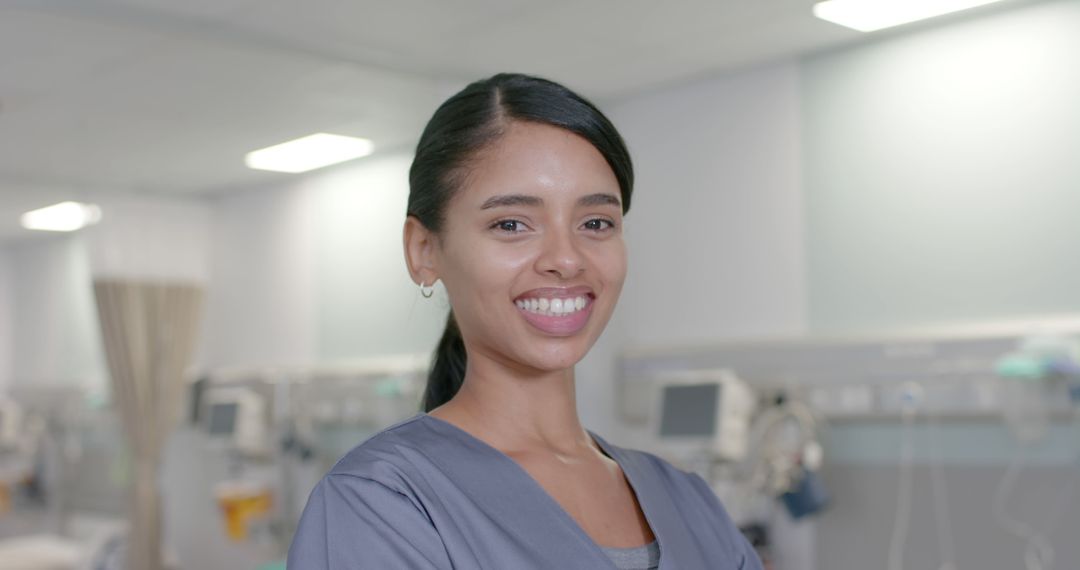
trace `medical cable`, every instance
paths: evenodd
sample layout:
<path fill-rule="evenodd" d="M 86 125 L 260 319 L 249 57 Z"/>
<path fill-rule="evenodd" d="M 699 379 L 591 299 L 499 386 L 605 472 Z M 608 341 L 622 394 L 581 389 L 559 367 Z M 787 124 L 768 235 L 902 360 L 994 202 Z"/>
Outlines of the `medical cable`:
<path fill-rule="evenodd" d="M 957 570 L 954 541 L 951 532 L 951 521 L 949 515 L 948 499 L 942 455 L 940 447 L 939 426 L 936 414 L 928 414 L 930 431 L 931 451 L 933 459 L 931 466 L 932 490 L 933 488 L 935 518 L 941 552 L 941 570 Z"/>
<path fill-rule="evenodd" d="M 903 570 L 903 549 L 906 544 L 910 524 L 913 478 L 912 430 L 916 413 L 916 404 L 922 388 L 914 384 L 906 385 L 901 411 L 901 417 L 903 422 L 899 479 L 895 518 L 888 553 L 888 570 Z"/>
<path fill-rule="evenodd" d="M 1054 551 L 1050 543 L 1029 524 L 1011 517 L 1007 512 L 1007 501 L 1012 492 L 1016 482 L 1025 467 L 1025 446 L 1020 446 L 999 483 L 996 490 L 993 505 L 993 512 L 995 520 L 1009 532 L 1025 542 L 1024 561 L 1026 570 L 1052 570 L 1054 561 Z"/>

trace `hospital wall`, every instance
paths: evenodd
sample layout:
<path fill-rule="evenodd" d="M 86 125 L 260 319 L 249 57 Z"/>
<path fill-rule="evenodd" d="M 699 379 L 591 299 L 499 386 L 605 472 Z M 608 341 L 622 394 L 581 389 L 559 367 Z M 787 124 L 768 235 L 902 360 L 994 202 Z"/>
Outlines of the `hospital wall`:
<path fill-rule="evenodd" d="M 10 252 L 0 247 L 0 394 L 8 387 L 11 381 L 12 365 L 12 357 L 14 321 L 11 285 L 12 281 L 11 258 Z"/>
<path fill-rule="evenodd" d="M 1037 3 L 808 58 L 802 65 L 803 143 L 807 238 L 808 321 L 814 330 L 893 328 L 916 324 L 1056 313 L 1080 310 L 1080 265 L 1074 263 L 1080 238 L 1080 159 L 1080 56 L 1080 1 L 1061 0 Z"/>
<path fill-rule="evenodd" d="M 613 118 L 627 140 L 636 162 L 636 186 L 632 209 L 625 222 L 631 266 L 621 305 L 623 343 L 634 345 L 696 343 L 733 337 L 791 335 L 803 332 L 805 315 L 801 164 L 799 140 L 798 66 L 786 63 L 634 98 L 610 106 Z"/>
<path fill-rule="evenodd" d="M 310 225 L 306 196 L 302 191 L 284 191 L 278 188 L 258 188 L 213 199 L 214 218 L 213 231 L 214 254 L 211 269 L 213 284 L 209 292 L 205 321 L 206 367 L 237 365 L 302 365 L 310 363 L 314 355 L 312 308 L 314 304 L 310 256 Z"/>
<path fill-rule="evenodd" d="M 208 303 L 205 368 L 233 366 L 283 366 L 345 361 L 372 356 L 430 352 L 442 331 L 448 307 L 442 288 L 433 299 L 422 299 L 407 273 L 402 250 L 402 227 L 408 190 L 407 171 L 411 156 L 399 153 L 368 159 L 297 180 L 283 177 L 281 184 L 223 195 L 215 200 L 213 283 Z"/>
<path fill-rule="evenodd" d="M 9 247 L 7 253 L 11 266 L 10 284 L 11 318 L 13 333 L 11 337 L 11 386 L 76 386 L 100 392 L 105 386 L 105 368 L 93 303 L 90 269 L 83 236 L 53 235 Z"/>

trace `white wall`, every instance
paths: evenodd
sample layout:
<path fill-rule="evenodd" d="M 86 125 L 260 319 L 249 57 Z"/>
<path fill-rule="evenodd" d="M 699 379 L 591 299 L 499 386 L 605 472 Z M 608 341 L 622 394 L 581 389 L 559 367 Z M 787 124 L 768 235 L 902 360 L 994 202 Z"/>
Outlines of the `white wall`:
<path fill-rule="evenodd" d="M 1041 2 L 814 57 L 804 64 L 806 181 L 807 185 L 810 317 L 814 329 L 887 328 L 945 321 L 967 321 L 1075 311 L 1080 308 L 1080 265 L 1073 263 L 1080 243 L 1080 159 L 1080 1 Z"/>
<path fill-rule="evenodd" d="M 804 329 L 803 241 L 798 67 L 786 63 L 641 96 L 611 107 L 612 118 L 628 142 L 636 164 L 637 180 L 634 198 L 626 224 L 632 266 L 622 305 L 625 340 L 631 344 L 700 342 L 732 337 L 799 333 Z"/>
<path fill-rule="evenodd" d="M 425 352 L 433 349 L 444 328 L 448 303 L 440 283 L 437 296 L 423 299 L 408 274 L 403 251 L 403 229 L 409 189 L 408 174 L 412 154 L 398 154 L 360 163 L 356 168 L 331 173 L 310 183 L 315 203 L 315 261 L 318 358 L 329 360 L 384 354 Z"/>
<path fill-rule="evenodd" d="M 14 324 L 14 306 L 12 298 L 11 283 L 12 275 L 11 270 L 10 255 L 6 248 L 0 248 L 0 394 L 2 394 L 12 381 L 12 355 Z"/>
<path fill-rule="evenodd" d="M 312 308 L 315 302 L 312 289 L 313 267 L 310 257 L 311 228 L 309 198 L 303 189 L 259 189 L 222 196 L 214 206 L 212 284 L 207 301 L 205 365 L 211 368 L 226 365 L 297 365 L 310 363 L 314 353 Z"/>
<path fill-rule="evenodd" d="M 90 268 L 95 278 L 106 277 L 153 280 L 172 280 L 208 284 L 210 266 L 212 209 L 205 199 L 192 199 L 123 195 L 111 195 L 93 199 L 104 209 L 101 223 L 79 233 L 86 239 Z"/>
<path fill-rule="evenodd" d="M 97 324 L 89 263 L 84 241 L 79 235 L 57 235 L 25 242 L 9 248 L 12 273 L 11 284 L 13 312 L 12 381 L 14 386 L 65 385 L 77 386 L 100 392 L 104 387 L 107 379 Z"/>
<path fill-rule="evenodd" d="M 447 307 L 443 293 L 423 300 L 406 272 L 401 241 L 408 187 L 407 173 L 411 155 L 392 155 L 372 158 L 319 173 L 291 179 L 274 188 L 226 194 L 218 200 L 215 219 L 213 277 L 207 335 L 207 367 L 263 365 L 302 365 L 380 355 L 431 351 L 442 331 Z"/>

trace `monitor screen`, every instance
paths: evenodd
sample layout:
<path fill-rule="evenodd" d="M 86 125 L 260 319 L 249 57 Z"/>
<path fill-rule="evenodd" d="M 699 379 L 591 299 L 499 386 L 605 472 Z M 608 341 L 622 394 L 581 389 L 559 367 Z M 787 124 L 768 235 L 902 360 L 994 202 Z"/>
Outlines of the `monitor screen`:
<path fill-rule="evenodd" d="M 671 385 L 663 387 L 660 437 L 686 436 L 711 437 L 715 435 L 717 410 L 721 386 L 717 383 L 707 383 L 696 385 Z"/>
<path fill-rule="evenodd" d="M 238 409 L 238 404 L 235 402 L 219 403 L 211 405 L 209 416 L 209 434 L 213 436 L 224 435 L 232 435 L 235 429 Z"/>

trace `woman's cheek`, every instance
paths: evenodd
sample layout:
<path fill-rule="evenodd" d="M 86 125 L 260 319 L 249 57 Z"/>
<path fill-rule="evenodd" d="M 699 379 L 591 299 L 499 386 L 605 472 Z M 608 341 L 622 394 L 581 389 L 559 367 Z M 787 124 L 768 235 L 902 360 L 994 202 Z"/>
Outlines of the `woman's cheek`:
<path fill-rule="evenodd" d="M 599 249 L 594 259 L 597 267 L 607 280 L 621 284 L 625 277 L 627 269 L 627 263 L 625 246 L 621 239 L 617 240 L 613 239 L 603 243 L 603 247 Z"/>

